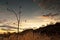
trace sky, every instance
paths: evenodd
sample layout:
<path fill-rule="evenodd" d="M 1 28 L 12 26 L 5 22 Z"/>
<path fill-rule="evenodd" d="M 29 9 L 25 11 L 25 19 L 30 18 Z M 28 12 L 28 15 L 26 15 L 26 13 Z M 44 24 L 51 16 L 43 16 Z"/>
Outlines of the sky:
<path fill-rule="evenodd" d="M 57 22 L 60 22 L 60 0 L 0 0 L 0 32 L 4 33 L 3 32 L 6 32 L 6 30 L 10 29 L 10 30 L 15 30 L 10 32 L 18 31 L 16 30 L 17 29 L 17 26 L 18 24 L 17 24 L 17 18 L 16 18 L 16 15 L 14 14 L 14 12 L 17 14 L 17 16 L 19 16 L 19 13 L 21 11 L 21 14 L 20 14 L 20 25 L 19 26 L 20 26 L 20 32 L 23 31 L 23 29 L 38 29 L 38 28 L 43 27 L 42 25 L 46 26 L 47 24 L 50 24 L 53 23 L 53 24 Z M 14 12 L 12 12 L 12 9 Z M 9 11 L 8 9 L 10 9 Z M 20 8 L 21 5 L 21 8 Z M 4 29 L 4 30 L 1 29 Z M 3 26 L 5 26 L 3 27 Z M 14 27 L 12 28 L 12 27 Z M 8 27 L 7 26 L 8 26 Z M 5 30 L 5 31 L 4 31 Z"/>

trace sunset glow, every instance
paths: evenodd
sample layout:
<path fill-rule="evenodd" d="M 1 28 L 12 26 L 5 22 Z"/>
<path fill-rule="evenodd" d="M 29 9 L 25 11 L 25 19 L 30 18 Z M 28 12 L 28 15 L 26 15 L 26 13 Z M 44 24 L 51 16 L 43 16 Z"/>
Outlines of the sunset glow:
<path fill-rule="evenodd" d="M 19 29 L 20 27 L 20 32 L 21 32 L 27 29 L 33 29 L 34 30 L 39 28 L 42 27 L 46 26 L 50 24 L 51 24 L 51 21 L 54 25 L 57 21 L 54 20 L 48 17 L 46 17 L 40 16 L 42 17 L 37 17 L 35 18 L 40 19 L 42 20 L 30 20 L 26 22 L 21 22 L 20 25 Z M 17 26 L 17 22 L 15 21 L 11 22 L 9 22 L 8 25 L 15 27 L 19 27 Z M 16 31 L 9 31 L 12 33 L 13 32 L 17 32 L 17 29 L 13 29 Z M 0 30 L 0 32 L 5 32 L 7 31 Z M 41 19 L 41 18 L 42 18 L 43 19 Z M 3 22 L 3 24 L 4 24 L 4 23 Z M 1 24 L 0 23 L 0 25 L 1 25 Z M 43 25 L 44 25 L 45 26 L 43 26 Z"/>
<path fill-rule="evenodd" d="M 18 26 L 19 26 L 19 30 L 21 32 L 27 29 L 33 29 L 34 30 L 44 26 L 43 27 L 51 24 L 55 24 L 56 22 L 60 22 L 60 5 L 59 4 L 60 2 L 56 0 L 56 1 L 53 0 L 53 1 L 52 0 L 9 0 L 10 1 L 6 0 L 5 2 L 4 0 L 0 0 L 0 33 L 3 33 L 8 31 L 6 31 L 8 28 L 9 32 L 13 33 L 13 32 L 17 32 Z M 2 29 L 4 29 L 3 31 Z M 11 31 L 12 29 L 13 31 Z M 5 30 L 5 29 L 7 29 Z M 51 2 L 52 1 L 52 2 Z M 19 24 L 19 25 L 18 25 Z"/>

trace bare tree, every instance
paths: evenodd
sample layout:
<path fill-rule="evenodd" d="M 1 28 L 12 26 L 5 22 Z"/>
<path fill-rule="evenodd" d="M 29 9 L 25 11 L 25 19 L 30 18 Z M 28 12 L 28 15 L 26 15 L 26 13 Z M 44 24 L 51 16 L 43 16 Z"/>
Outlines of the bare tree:
<path fill-rule="evenodd" d="M 18 25 L 17 24 L 18 28 L 17 31 L 19 35 L 19 26 L 20 22 L 21 12 L 21 6 L 19 6 L 19 10 L 18 15 L 15 10 L 11 8 L 7 8 L 8 11 L 13 12 L 16 17 Z M 8 5 L 8 1 L 6 4 Z"/>

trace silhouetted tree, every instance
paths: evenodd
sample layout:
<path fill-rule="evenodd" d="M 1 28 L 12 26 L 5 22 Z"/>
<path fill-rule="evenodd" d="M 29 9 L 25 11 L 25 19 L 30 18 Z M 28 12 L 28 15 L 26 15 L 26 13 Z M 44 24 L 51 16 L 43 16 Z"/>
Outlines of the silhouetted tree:
<path fill-rule="evenodd" d="M 17 24 L 18 28 L 17 31 L 19 35 L 19 26 L 20 22 L 21 12 L 21 8 L 23 7 L 19 6 L 19 11 L 18 14 L 20 15 L 17 15 L 16 11 L 15 11 L 11 8 L 7 8 L 7 10 L 14 13 L 16 17 L 18 25 Z M 8 1 L 6 4 L 8 5 Z M 17 38 L 19 36 L 18 34 Z"/>

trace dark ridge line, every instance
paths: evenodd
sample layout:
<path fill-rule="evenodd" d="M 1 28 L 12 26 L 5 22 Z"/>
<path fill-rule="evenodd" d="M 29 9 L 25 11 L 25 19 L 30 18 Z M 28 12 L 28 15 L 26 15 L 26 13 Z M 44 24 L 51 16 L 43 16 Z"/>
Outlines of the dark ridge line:
<path fill-rule="evenodd" d="M 56 33 L 60 35 L 60 23 L 57 23 L 53 25 L 48 25 L 44 27 L 40 27 L 40 28 L 35 30 L 31 29 L 26 30 L 22 32 L 20 32 L 19 35 L 23 35 L 29 32 L 36 33 L 38 33 L 50 35 L 55 35 Z M 3 33 L 5 34 L 0 34 L 0 38 L 1 36 L 4 37 L 9 37 L 11 35 L 15 35 L 13 34 L 17 35 L 19 33 L 14 32 L 15 33 L 11 33 L 7 32 L 9 33 L 7 34 Z"/>

